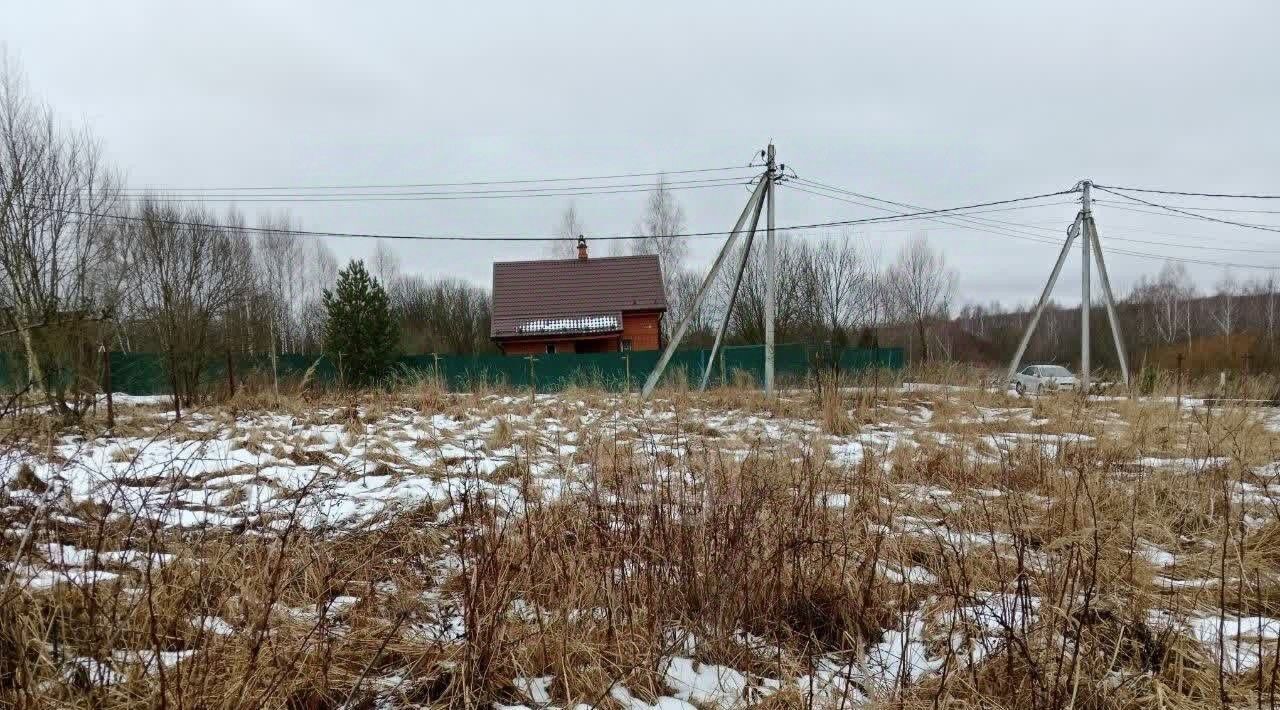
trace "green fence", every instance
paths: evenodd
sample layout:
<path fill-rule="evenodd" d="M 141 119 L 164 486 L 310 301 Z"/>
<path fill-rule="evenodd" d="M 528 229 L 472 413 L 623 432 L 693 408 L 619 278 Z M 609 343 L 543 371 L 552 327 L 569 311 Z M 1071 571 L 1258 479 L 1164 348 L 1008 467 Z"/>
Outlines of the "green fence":
<path fill-rule="evenodd" d="M 584 354 L 542 354 L 533 356 L 467 355 L 417 355 L 398 358 L 395 367 L 396 375 L 408 379 L 435 377 L 450 390 L 463 391 L 482 386 L 501 386 L 542 391 L 558 391 L 574 385 L 621 391 L 640 387 L 656 365 L 661 353 L 655 351 Z M 902 369 L 905 357 L 901 348 L 849 349 L 834 353 L 800 344 L 782 344 L 775 350 L 775 372 L 779 386 L 800 385 L 814 368 L 836 362 L 842 371 L 854 372 L 875 368 Z M 136 395 L 166 394 L 170 389 L 163 356 L 152 353 L 114 353 L 110 355 L 113 391 Z M 763 381 L 763 345 L 724 347 L 712 372 L 711 385 L 749 381 L 758 384 Z M 325 387 L 338 381 L 339 363 L 324 355 L 279 355 L 276 373 L 281 382 L 295 383 L 306 377 L 308 381 Z M 690 386 L 698 385 L 710 353 L 707 349 L 676 350 L 664 376 L 669 383 L 684 380 Z M 237 383 L 270 381 L 272 369 L 269 356 L 235 356 L 231 367 Z M 201 379 L 209 389 L 228 386 L 227 359 L 211 359 Z M 9 390 L 24 379 L 19 363 L 0 354 L 0 385 Z"/>

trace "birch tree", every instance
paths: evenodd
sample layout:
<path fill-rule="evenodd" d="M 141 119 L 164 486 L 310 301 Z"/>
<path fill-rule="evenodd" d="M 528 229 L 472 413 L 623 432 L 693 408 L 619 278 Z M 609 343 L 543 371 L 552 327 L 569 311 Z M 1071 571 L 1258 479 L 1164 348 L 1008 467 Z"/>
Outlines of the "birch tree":
<path fill-rule="evenodd" d="M 86 131 L 69 129 L 58 122 L 51 110 L 32 100 L 23 76 L 7 57 L 0 57 L 0 272 L 7 284 L 0 296 L 0 321 L 15 331 L 30 383 L 45 394 L 53 408 L 67 415 L 79 409 L 65 397 L 67 377 L 73 378 L 74 390 L 80 389 L 78 380 L 86 376 L 68 358 L 84 346 L 82 324 L 104 318 L 104 280 L 98 270 L 110 260 L 108 233 L 115 227 L 112 215 L 119 199 L 119 179 L 105 167 L 98 144 Z M 46 369 L 57 360 L 63 377 L 48 379 Z"/>
<path fill-rule="evenodd" d="M 576 202 L 570 201 L 561 215 L 554 234 L 560 239 L 547 243 L 547 253 L 551 258 L 560 259 L 567 259 L 576 257 L 576 239 L 585 234 L 586 230 L 576 206 Z"/>
<path fill-rule="evenodd" d="M 955 271 L 947 267 L 944 255 L 931 247 L 926 237 L 920 236 L 902 247 L 895 261 L 888 270 L 886 285 L 898 316 L 904 320 L 912 323 L 921 342 L 921 360 L 929 360 L 928 334 L 935 320 L 947 318 L 958 278 Z"/>
<path fill-rule="evenodd" d="M 664 283 L 669 292 L 679 267 L 687 256 L 689 248 L 687 237 L 676 236 L 685 232 L 685 213 L 666 183 L 665 177 L 660 176 L 648 197 L 644 214 L 637 230 L 637 238 L 632 241 L 632 254 L 657 254 L 663 270 Z"/>

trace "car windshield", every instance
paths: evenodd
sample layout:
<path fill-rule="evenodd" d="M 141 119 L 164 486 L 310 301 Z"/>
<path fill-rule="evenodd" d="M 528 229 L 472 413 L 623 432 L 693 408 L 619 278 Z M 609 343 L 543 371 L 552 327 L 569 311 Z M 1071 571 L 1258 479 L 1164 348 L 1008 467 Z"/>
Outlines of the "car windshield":
<path fill-rule="evenodd" d="M 1040 368 L 1041 376 L 1056 377 L 1071 377 L 1072 373 L 1064 367 L 1058 366 L 1044 366 Z"/>

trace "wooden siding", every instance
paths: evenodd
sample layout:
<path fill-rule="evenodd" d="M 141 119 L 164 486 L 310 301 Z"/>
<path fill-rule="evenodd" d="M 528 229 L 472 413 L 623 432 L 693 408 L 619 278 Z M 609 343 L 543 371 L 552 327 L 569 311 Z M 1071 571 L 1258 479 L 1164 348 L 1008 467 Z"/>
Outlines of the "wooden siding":
<path fill-rule="evenodd" d="M 557 353 L 574 353 L 574 342 L 570 340 L 559 340 L 555 341 L 541 340 L 518 340 L 500 343 L 505 355 L 540 355 L 546 353 L 546 346 L 555 343 Z"/>
<path fill-rule="evenodd" d="M 659 350 L 662 312 L 623 313 L 623 332 L 621 336 L 569 338 L 541 339 L 496 339 L 505 355 L 521 356 L 545 354 L 547 345 L 555 344 L 557 353 L 592 352 L 615 352 L 621 350 L 622 339 L 632 340 L 632 351 Z"/>
<path fill-rule="evenodd" d="M 640 351 L 659 349 L 660 339 L 660 312 L 651 312 L 647 313 L 623 313 L 623 338 L 632 340 L 632 350 Z"/>

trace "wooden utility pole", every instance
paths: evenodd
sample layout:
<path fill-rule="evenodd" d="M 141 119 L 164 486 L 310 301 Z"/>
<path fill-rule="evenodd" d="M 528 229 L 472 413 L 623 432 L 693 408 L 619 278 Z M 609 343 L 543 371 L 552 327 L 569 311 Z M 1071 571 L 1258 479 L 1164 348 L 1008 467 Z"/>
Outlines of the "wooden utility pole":
<path fill-rule="evenodd" d="M 114 426 L 113 389 L 111 374 L 111 370 L 110 353 L 105 345 L 100 345 L 100 351 L 102 355 L 103 367 L 103 386 L 106 396 L 107 422 L 107 428 L 111 430 Z"/>

